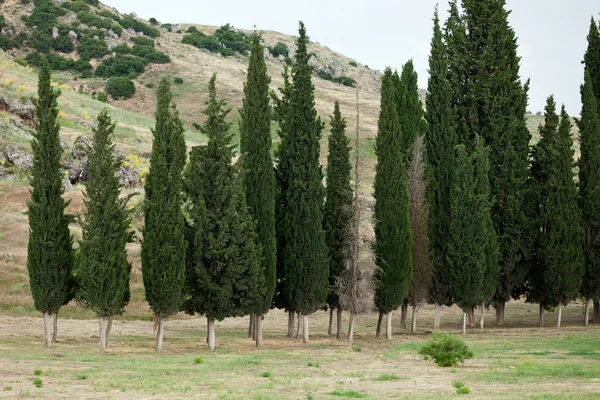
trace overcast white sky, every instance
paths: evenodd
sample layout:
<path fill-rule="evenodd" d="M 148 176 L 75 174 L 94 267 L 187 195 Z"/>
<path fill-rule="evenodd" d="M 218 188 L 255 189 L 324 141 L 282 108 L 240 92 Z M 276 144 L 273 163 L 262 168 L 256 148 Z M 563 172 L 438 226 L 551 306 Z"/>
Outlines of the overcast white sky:
<path fill-rule="evenodd" d="M 299 1 L 279 0 L 224 0 L 208 1 L 178 0 L 161 1 L 147 0 L 102 0 L 122 12 L 134 12 L 142 18 L 156 17 L 160 22 L 218 25 L 229 23 L 239 28 L 250 29 L 254 26 L 262 30 L 273 30 L 292 35 L 297 34 L 298 21 L 303 20 L 311 39 L 371 67 L 383 70 L 387 66 L 399 69 L 408 59 L 413 58 L 419 77 L 419 86 L 425 89 L 427 82 L 427 61 L 431 36 L 433 10 L 438 0 L 303 0 Z M 522 78 L 531 78 L 529 109 L 534 112 L 543 109 L 546 97 L 553 93 L 558 103 L 565 103 L 570 115 L 580 115 L 579 86 L 583 79 L 582 59 L 586 48 L 591 15 L 597 20 L 600 15 L 600 0 L 506 0 L 508 9 L 513 10 L 509 20 L 518 38 Z M 440 18 L 444 21 L 447 14 L 447 1 L 440 1 Z"/>

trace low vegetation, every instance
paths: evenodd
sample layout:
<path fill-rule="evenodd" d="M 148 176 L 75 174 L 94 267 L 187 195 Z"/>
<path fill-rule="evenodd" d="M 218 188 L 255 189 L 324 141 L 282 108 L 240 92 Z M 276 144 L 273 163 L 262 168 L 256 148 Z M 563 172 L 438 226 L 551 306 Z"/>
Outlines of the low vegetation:
<path fill-rule="evenodd" d="M 322 79 L 343 85 L 343 86 L 354 87 L 355 87 L 356 82 L 353 78 L 345 76 L 335 77 L 330 73 L 326 71 L 317 71 L 317 76 L 318 76 Z"/>
<path fill-rule="evenodd" d="M 189 44 L 201 49 L 205 49 L 211 52 L 220 54 L 224 56 L 232 56 L 236 53 L 247 55 L 249 48 L 249 38 L 245 33 L 235 30 L 229 23 L 216 30 L 213 35 L 207 35 L 199 31 L 194 27 L 188 28 L 188 33 L 182 38 L 182 43 Z"/>
<path fill-rule="evenodd" d="M 426 344 L 418 352 L 423 356 L 425 360 L 433 360 L 439 367 L 454 367 L 468 359 L 473 358 L 473 354 L 461 338 L 452 335 L 435 333 L 431 341 Z"/>
<path fill-rule="evenodd" d="M 130 79 L 122 77 L 114 77 L 109 79 L 106 85 L 105 89 L 106 93 L 116 100 L 121 99 L 128 99 L 132 97 L 135 92 L 135 85 Z"/>

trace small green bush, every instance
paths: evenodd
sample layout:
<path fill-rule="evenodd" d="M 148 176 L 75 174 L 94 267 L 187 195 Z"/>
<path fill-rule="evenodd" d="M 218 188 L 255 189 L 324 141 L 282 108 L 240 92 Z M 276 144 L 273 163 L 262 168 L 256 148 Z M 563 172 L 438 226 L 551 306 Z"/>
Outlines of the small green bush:
<path fill-rule="evenodd" d="M 100 29 L 103 28 L 107 29 L 112 29 L 116 33 L 120 35 L 114 28 L 119 29 L 113 20 L 101 16 L 90 12 L 85 11 L 77 12 L 77 18 L 80 22 L 89 26 L 94 26 Z"/>
<path fill-rule="evenodd" d="M 84 60 L 90 60 L 93 58 L 99 59 L 103 57 L 109 53 L 108 47 L 105 41 L 101 39 L 95 39 L 90 36 L 85 36 L 81 41 L 77 49 L 81 59 Z"/>
<path fill-rule="evenodd" d="M 188 28 L 186 32 L 189 33 L 194 33 L 198 32 L 198 29 L 194 26 L 192 26 Z"/>
<path fill-rule="evenodd" d="M 134 44 L 142 46 L 146 46 L 155 47 L 155 43 L 153 39 L 143 36 L 136 36 L 131 38 L 131 40 Z"/>
<path fill-rule="evenodd" d="M 473 353 L 468 348 L 462 339 L 451 335 L 435 333 L 432 339 L 419 350 L 419 354 L 423 356 L 425 360 L 433 360 L 438 366 L 445 367 L 453 367 L 457 366 L 459 362 L 462 363 L 467 359 L 473 358 Z"/>
<path fill-rule="evenodd" d="M 137 32 L 143 32 L 147 36 L 154 38 L 160 36 L 159 30 L 150 25 L 144 23 L 131 16 L 124 16 L 119 22 L 122 27 L 126 29 L 132 29 Z"/>
<path fill-rule="evenodd" d="M 86 380 L 87 378 L 88 377 L 84 374 L 79 374 L 81 375 L 77 375 L 76 378 L 78 380 Z"/>
<path fill-rule="evenodd" d="M 459 394 L 469 394 L 470 392 L 470 390 L 463 382 L 459 381 L 454 381 L 453 380 L 452 385 L 456 390 L 456 393 Z"/>
<path fill-rule="evenodd" d="M 37 378 L 33 380 L 33 383 L 37 388 L 41 388 L 43 384 L 43 383 L 42 379 Z"/>
<path fill-rule="evenodd" d="M 62 7 L 66 9 L 77 13 L 78 12 L 84 11 L 89 12 L 90 8 L 89 5 L 82 1 L 69 1 L 61 4 L 61 8 Z"/>
<path fill-rule="evenodd" d="M 82 77 L 89 77 L 93 68 L 91 64 L 84 60 L 74 60 L 54 53 L 51 53 L 46 55 L 47 60 L 51 69 L 57 71 L 68 71 L 70 70 L 80 72 Z M 41 67 L 41 54 L 38 52 L 33 52 L 26 55 L 25 60 L 29 66 Z"/>
<path fill-rule="evenodd" d="M 19 65 L 23 66 L 27 66 L 27 61 L 21 58 L 14 58 L 13 61 Z"/>
<path fill-rule="evenodd" d="M 174 83 L 177 84 L 183 84 L 183 79 L 179 77 L 175 77 L 174 79 Z"/>
<path fill-rule="evenodd" d="M 133 82 L 129 79 L 122 77 L 117 77 L 113 78 L 110 78 L 107 83 L 105 89 L 106 93 L 116 100 L 121 99 L 128 99 L 132 97 L 135 92 L 135 86 Z"/>
<path fill-rule="evenodd" d="M 217 29 L 214 35 L 206 35 L 200 31 L 194 30 L 190 32 L 188 28 L 188 34 L 184 35 L 181 43 L 193 45 L 198 48 L 205 49 L 211 52 L 221 54 L 224 56 L 232 56 L 237 52 L 244 55 L 248 53 L 250 42 L 248 37 L 245 33 L 236 31 L 229 23 Z"/>
<path fill-rule="evenodd" d="M 204 362 L 203 358 L 197 357 L 199 358 L 195 358 L 194 361 L 195 364 L 203 364 Z"/>
<path fill-rule="evenodd" d="M 164 23 L 166 24 L 162 24 L 161 27 L 165 29 L 169 32 L 172 32 L 172 24 L 168 23 Z"/>
<path fill-rule="evenodd" d="M 100 3 L 99 0 L 84 0 L 85 2 L 86 3 L 95 7 L 98 7 Z"/>
<path fill-rule="evenodd" d="M 107 10 L 102 10 L 104 11 L 100 11 L 96 12 L 97 15 L 114 20 L 114 21 L 119 22 L 121 19 L 118 15 Z"/>
<path fill-rule="evenodd" d="M 12 386 L 5 386 L 4 389 L 4 391 L 8 391 L 12 390 Z"/>
<path fill-rule="evenodd" d="M 95 72 L 96 76 L 108 78 L 115 77 L 126 77 L 131 76 L 136 77 L 144 72 L 144 60 L 135 56 L 117 54 L 115 57 L 107 58 L 97 67 Z"/>
<path fill-rule="evenodd" d="M 103 92 L 98 92 L 97 96 L 97 100 L 101 102 L 105 103 L 109 100 L 108 99 L 107 95 Z"/>
<path fill-rule="evenodd" d="M 351 390 L 342 391 L 338 390 L 328 393 L 332 396 L 342 397 L 353 398 L 363 398 L 367 397 L 365 394 Z"/>
<path fill-rule="evenodd" d="M 277 58 L 279 55 L 283 55 L 285 58 L 289 57 L 289 49 L 287 45 L 281 42 L 279 42 L 274 46 L 269 48 L 269 52 L 270 52 L 272 56 Z"/>
<path fill-rule="evenodd" d="M 153 25 L 157 25 L 159 24 L 157 20 L 155 19 L 157 18 L 151 17 L 149 20 L 150 24 Z"/>
<path fill-rule="evenodd" d="M 358 67 L 357 63 L 354 61 L 350 61 L 349 64 L 350 65 L 354 67 Z"/>
<path fill-rule="evenodd" d="M 36 369 L 35 371 L 34 369 L 34 375 L 39 376 L 43 373 L 42 372 L 40 369 Z"/>
<path fill-rule="evenodd" d="M 272 378 L 272 373 L 270 371 L 266 371 L 261 374 L 261 377 L 268 378 Z"/>
<path fill-rule="evenodd" d="M 329 72 L 325 71 L 317 71 L 317 75 L 322 79 L 336 83 L 341 84 L 344 86 L 353 87 L 355 87 L 356 82 L 353 78 L 345 76 L 336 77 L 334 78 Z"/>
<path fill-rule="evenodd" d="M 151 89 L 155 88 L 154 87 L 154 84 L 152 83 L 149 83 L 145 84 L 145 87 Z"/>

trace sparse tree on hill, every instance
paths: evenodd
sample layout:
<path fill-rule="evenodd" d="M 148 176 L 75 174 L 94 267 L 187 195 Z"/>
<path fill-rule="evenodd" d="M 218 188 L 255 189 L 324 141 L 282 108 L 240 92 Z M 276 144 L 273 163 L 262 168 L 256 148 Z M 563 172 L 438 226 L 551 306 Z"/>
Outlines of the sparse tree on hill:
<path fill-rule="evenodd" d="M 260 35 L 256 32 L 252 37 L 252 46 L 248 71 L 247 81 L 244 88 L 244 99 L 240 114 L 241 152 L 247 203 L 250 213 L 256 222 L 256 231 L 262 251 L 262 257 L 264 275 L 265 295 L 257 305 L 254 329 L 257 347 L 262 346 L 262 323 L 263 315 L 267 313 L 271 307 L 276 284 L 275 192 L 276 188 L 271 150 L 271 111 L 269 93 L 270 78 L 267 72 Z"/>
<path fill-rule="evenodd" d="M 349 138 L 345 134 L 346 120 L 341 116 L 339 104 L 336 100 L 331 121 L 331 129 L 329 139 L 326 180 L 327 184 L 326 193 L 326 201 L 324 209 L 324 227 L 326 234 L 329 262 L 329 278 L 330 292 L 327 299 L 330 310 L 329 335 L 332 334 L 333 309 L 337 309 L 337 339 L 341 339 L 341 326 L 342 308 L 336 287 L 336 283 L 344 271 L 350 255 L 349 242 L 349 232 L 352 215 L 352 189 L 350 185 L 350 175 L 351 171 Z"/>
<path fill-rule="evenodd" d="M 131 265 L 127 259 L 126 244 L 131 240 L 133 233 L 130 229 L 131 218 L 126 206 L 130 196 L 120 198 L 121 187 L 116 173 L 120 170 L 122 160 L 113 154 L 114 145 L 111 139 L 115 126 L 105 109 L 98 116 L 98 128 L 94 129 L 93 144 L 89 157 L 89 179 L 85 184 L 86 189 L 84 203 L 86 207 L 85 216 L 82 226 L 82 237 L 79 248 L 80 253 L 78 275 L 82 297 L 99 318 L 100 328 L 100 349 L 104 350 L 108 343 L 108 327 L 113 317 L 122 313 L 130 298 L 129 282 L 131 271 Z"/>
<path fill-rule="evenodd" d="M 64 213 L 68 203 L 61 197 L 64 191 L 60 166 L 62 151 L 60 143 L 58 118 L 58 107 L 57 100 L 61 92 L 52 88 L 50 67 L 43 57 L 38 82 L 38 97 L 36 103 L 36 121 L 32 144 L 33 154 L 33 166 L 31 174 L 31 198 L 28 203 L 29 233 L 27 267 L 29 274 L 30 286 L 35 308 L 44 314 L 45 347 L 50 349 L 52 337 L 56 340 L 57 316 L 59 309 L 70 301 L 73 295 L 73 279 L 72 272 L 74 259 L 69 224 L 71 218 Z M 52 330 L 51 316 L 54 316 L 54 329 Z"/>
<path fill-rule="evenodd" d="M 207 146 L 194 146 L 185 175 L 185 187 L 190 205 L 191 226 L 188 230 L 189 246 L 187 263 L 186 291 L 189 297 L 184 307 L 186 312 L 206 315 L 208 323 L 208 347 L 212 352 L 215 347 L 215 321 L 229 317 L 244 316 L 256 311 L 257 304 L 262 300 L 266 291 L 263 261 L 254 222 L 246 203 L 245 189 L 241 175 L 232 164 L 234 149 L 232 145 L 232 135 L 229 131 L 230 124 L 224 120 L 229 111 L 224 100 L 216 100 L 216 74 L 209 81 L 209 99 L 204 113 L 207 117 L 200 130 L 209 138 Z M 245 146 L 250 138 L 244 136 Z"/>
<path fill-rule="evenodd" d="M 580 133 L 580 142 L 581 156 L 579 160 L 579 184 L 580 204 L 584 220 L 585 240 L 586 269 L 582 284 L 581 293 L 585 298 L 585 310 L 584 325 L 588 326 L 589 316 L 589 305 L 590 299 L 596 300 L 600 299 L 600 239 L 598 235 L 600 231 L 600 118 L 598 104 L 594 95 L 590 73 L 586 70 L 584 83 L 581 88 L 582 104 L 581 119 L 577 121 Z"/>
<path fill-rule="evenodd" d="M 374 224 L 375 238 L 374 251 L 378 268 L 377 276 L 378 284 L 376 292 L 375 304 L 381 315 L 387 315 L 386 337 L 390 339 L 392 334 L 391 330 L 392 312 L 398 308 L 406 299 L 412 272 L 412 249 L 406 181 L 406 171 L 402 149 L 402 139 L 395 100 L 395 89 L 391 70 L 387 68 L 382 79 L 381 101 L 376 144 L 377 165 L 374 186 Z"/>
<path fill-rule="evenodd" d="M 177 313 L 184 300 L 183 288 L 185 276 L 185 255 L 187 246 L 184 233 L 184 216 L 182 210 L 182 173 L 186 160 L 186 150 L 183 125 L 171 100 L 172 99 L 169 80 L 164 77 L 160 83 L 157 94 L 156 122 L 153 131 L 152 155 L 149 172 L 146 181 L 144 207 L 145 218 L 141 251 L 143 281 L 146 299 L 158 321 L 156 350 L 161 352 L 164 330 L 164 318 Z"/>
<path fill-rule="evenodd" d="M 313 69 L 309 64 L 310 55 L 307 50 L 307 39 L 304 25 L 301 21 L 294 66 L 292 70 L 293 84 L 286 116 L 286 131 L 282 139 L 287 142 L 285 152 L 279 155 L 287 158 L 288 177 L 285 195 L 282 226 L 284 238 L 284 245 L 282 253 L 285 279 L 284 284 L 284 292 L 290 307 L 303 315 L 303 339 L 306 344 L 309 340 L 308 316 L 325 305 L 328 292 L 328 265 L 326 240 L 322 222 L 322 211 L 324 199 L 324 192 L 321 167 L 319 163 L 320 139 L 323 126 L 316 112 L 314 100 L 314 88 L 311 79 Z"/>

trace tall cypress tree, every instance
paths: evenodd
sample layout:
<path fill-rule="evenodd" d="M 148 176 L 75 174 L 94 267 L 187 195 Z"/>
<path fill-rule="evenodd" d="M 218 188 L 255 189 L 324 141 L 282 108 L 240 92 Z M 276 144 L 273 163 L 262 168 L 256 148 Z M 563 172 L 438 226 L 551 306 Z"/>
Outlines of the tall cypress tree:
<path fill-rule="evenodd" d="M 400 128 L 402 134 L 402 151 L 407 159 L 412 155 L 412 147 L 416 138 L 424 133 L 424 123 L 423 116 L 424 112 L 422 103 L 419 97 L 418 86 L 418 75 L 414 68 L 413 61 L 409 60 L 404 65 L 400 76 L 398 89 L 399 105 L 398 111 Z"/>
<path fill-rule="evenodd" d="M 427 109 L 425 115 L 427 126 L 425 137 L 425 154 L 427 162 L 427 196 L 429 204 L 429 240 L 432 265 L 432 280 L 429 298 L 431 303 L 435 304 L 434 329 L 439 329 L 439 323 L 440 305 L 451 305 L 451 299 L 450 289 L 447 279 L 447 252 L 449 237 L 450 215 L 450 199 L 455 159 L 455 147 L 457 143 L 455 118 L 452 105 L 452 87 L 449 80 L 447 54 L 439 22 L 437 7 L 434 16 L 433 36 L 431 42 L 431 53 L 429 59 L 429 77 L 426 98 Z"/>
<path fill-rule="evenodd" d="M 185 274 L 185 264 L 186 244 L 184 230 L 184 218 L 182 210 L 182 172 L 186 162 L 186 150 L 183 125 L 174 106 L 171 102 L 172 98 L 169 81 L 164 77 L 160 83 L 157 94 L 157 106 L 155 127 L 153 131 L 154 138 L 149 172 L 146 180 L 144 206 L 145 218 L 141 251 L 143 280 L 146 299 L 158 320 L 158 329 L 156 350 L 161 351 L 164 330 L 163 319 L 178 312 L 184 300 L 183 289 Z"/>
<path fill-rule="evenodd" d="M 324 196 L 321 167 L 319 161 L 321 131 L 323 127 L 321 121 L 317 116 L 314 100 L 314 88 L 311 79 L 313 69 L 308 63 L 310 56 L 307 50 L 307 40 L 304 24 L 300 22 L 299 37 L 297 41 L 296 61 L 292 69 L 293 85 L 289 106 L 286 116 L 286 132 L 284 138 L 287 142 L 286 155 L 288 157 L 289 169 L 283 222 L 285 246 L 281 255 L 284 259 L 285 281 L 285 292 L 292 308 L 303 314 L 304 322 L 303 340 L 306 344 L 309 340 L 308 331 L 308 315 L 314 312 L 325 305 L 328 292 L 328 267 L 326 241 L 322 223 L 322 211 Z"/>
<path fill-rule="evenodd" d="M 377 162 L 374 189 L 375 204 L 374 208 L 375 252 L 376 261 L 379 268 L 377 279 L 379 283 L 376 293 L 375 304 L 381 314 L 387 314 L 387 322 L 386 337 L 391 339 L 391 312 L 399 307 L 407 297 L 409 285 L 412 274 L 412 243 L 409 217 L 405 159 L 402 149 L 402 136 L 394 99 L 395 91 L 392 72 L 387 68 L 382 79 L 381 100 L 376 147 Z"/>
<path fill-rule="evenodd" d="M 86 207 L 85 218 L 82 227 L 82 239 L 80 243 L 80 267 L 78 271 L 82 297 L 100 319 L 100 349 L 104 350 L 108 341 L 107 325 L 112 317 L 122 313 L 130 298 L 129 282 L 131 271 L 131 265 L 127 259 L 126 244 L 131 240 L 133 232 L 129 230 L 131 219 L 127 207 L 128 197 L 120 198 L 121 187 L 116 173 L 120 168 L 122 160 L 113 154 L 114 145 L 111 139 L 115 126 L 105 109 L 98 116 L 98 128 L 93 130 L 93 146 L 89 156 L 89 179 L 85 184 L 86 189 L 84 203 Z"/>
<path fill-rule="evenodd" d="M 599 27 L 592 16 L 591 20 L 589 33 L 587 37 L 588 45 L 584 58 L 585 69 L 590 75 L 590 79 L 594 94 L 600 107 L 600 32 Z"/>
<path fill-rule="evenodd" d="M 584 223 L 585 237 L 586 271 L 582 283 L 581 294 L 586 298 L 585 309 L 585 325 L 587 325 L 589 316 L 589 300 L 592 299 L 596 301 L 600 300 L 600 238 L 598 234 L 600 230 L 600 118 L 598 104 L 594 95 L 590 73 L 586 69 L 584 83 L 581 88 L 581 94 L 583 107 L 581 113 L 581 119 L 577 121 L 580 133 L 580 144 L 581 156 L 579 160 L 579 184 L 580 204 L 582 211 Z"/>
<path fill-rule="evenodd" d="M 215 349 L 214 325 L 216 320 L 222 320 L 227 317 L 242 316 L 256 311 L 257 304 L 262 300 L 266 290 L 265 285 L 264 267 L 254 221 L 247 206 L 242 171 L 238 173 L 232 162 L 234 151 L 229 123 L 224 120 L 229 111 L 224 100 L 216 100 L 216 73 L 209 82 L 209 99 L 204 113 L 207 117 L 200 130 L 209 138 L 207 146 L 194 146 L 185 175 L 185 189 L 192 207 L 190 212 L 192 223 L 188 255 L 186 286 L 189 298 L 185 306 L 186 311 L 206 315 L 208 322 L 208 342 L 210 351 Z"/>
<path fill-rule="evenodd" d="M 249 64 L 247 81 L 244 88 L 244 97 L 241 112 L 240 132 L 242 139 L 241 153 L 243 162 L 246 199 L 251 215 L 257 222 L 256 229 L 259 239 L 259 243 L 262 249 L 265 290 L 265 296 L 256 307 L 256 342 L 259 348 L 262 344 L 262 317 L 271 307 L 276 284 L 276 249 L 275 226 L 275 200 L 276 190 L 271 149 L 271 111 L 269 93 L 269 86 L 270 80 L 264 59 L 263 48 L 260 43 L 260 35 L 255 33 L 252 38 L 252 47 Z"/>
<path fill-rule="evenodd" d="M 64 191 L 60 169 L 60 161 L 62 150 L 60 144 L 57 99 L 61 92 L 52 88 L 50 67 L 43 57 L 38 82 L 38 98 L 36 104 L 36 121 L 32 144 L 33 156 L 33 165 L 30 182 L 32 187 L 31 198 L 28 203 L 29 233 L 27 266 L 29 274 L 30 286 L 35 308 L 44 314 L 45 344 L 46 348 L 51 348 L 51 316 L 56 315 L 61 307 L 69 302 L 73 293 L 73 280 L 72 276 L 73 260 L 72 240 L 69 228 L 70 218 L 64 214 L 68 203 L 61 197 Z"/>
<path fill-rule="evenodd" d="M 549 146 L 549 150 L 551 163 L 548 172 L 548 193 L 547 204 L 544 208 L 541 216 L 545 226 L 545 230 L 541 243 L 543 260 L 546 267 L 544 275 L 544 287 L 553 303 L 558 305 L 558 313 L 557 326 L 560 328 L 562 305 L 573 299 L 579 294 L 585 266 L 583 247 L 584 237 L 581 216 L 581 212 L 578 206 L 578 200 L 576 184 L 573 179 L 573 171 L 574 165 L 571 132 L 572 125 L 563 105 L 561 112 L 561 121 L 557 132 Z"/>
<path fill-rule="evenodd" d="M 346 121 L 341 115 L 339 104 L 336 100 L 331 121 L 331 129 L 329 137 L 326 180 L 327 184 L 326 193 L 326 201 L 324 211 L 324 221 L 329 259 L 329 278 L 330 292 L 327 299 L 330 310 L 329 334 L 332 334 L 332 324 L 333 310 L 337 308 L 337 338 L 341 339 L 341 314 L 342 310 L 339 297 L 336 288 L 336 283 L 346 269 L 350 254 L 348 237 L 352 215 L 353 192 L 350 182 L 350 175 L 351 171 L 349 138 L 345 134 Z"/>

